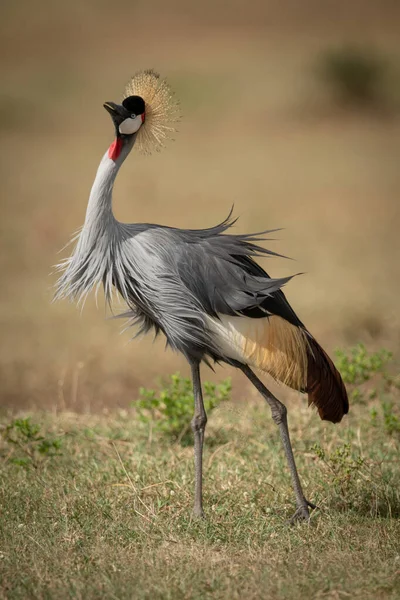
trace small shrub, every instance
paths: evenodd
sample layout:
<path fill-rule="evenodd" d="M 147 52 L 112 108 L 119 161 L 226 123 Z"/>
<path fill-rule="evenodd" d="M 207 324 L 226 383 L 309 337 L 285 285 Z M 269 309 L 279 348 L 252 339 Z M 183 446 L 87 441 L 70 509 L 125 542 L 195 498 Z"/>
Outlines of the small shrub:
<path fill-rule="evenodd" d="M 394 433 L 400 433 L 400 420 L 399 416 L 395 414 L 394 406 L 394 402 L 382 402 L 382 409 L 384 425 L 386 432 L 390 435 Z"/>
<path fill-rule="evenodd" d="M 358 344 L 348 351 L 345 351 L 340 349 L 336 350 L 336 365 L 340 372 L 345 383 L 354 384 L 359 385 L 368 381 L 377 373 L 382 373 L 384 369 L 392 359 L 392 353 L 385 349 L 369 354 L 363 344 Z"/>
<path fill-rule="evenodd" d="M 332 483 L 338 487 L 341 494 L 345 495 L 349 488 L 353 483 L 354 476 L 357 475 L 364 463 L 364 459 L 360 456 L 354 457 L 351 452 L 351 447 L 349 443 L 344 443 L 344 444 L 336 448 L 332 453 L 328 455 L 319 444 L 314 444 L 311 449 L 314 454 L 327 465 L 332 475 Z"/>
<path fill-rule="evenodd" d="M 60 454 L 61 444 L 61 439 L 50 436 L 45 436 L 40 434 L 40 425 L 32 423 L 30 418 L 16 419 L 6 426 L 3 432 L 3 438 L 9 450 L 7 454 L 8 460 L 13 463 L 25 467 L 32 466 L 37 468 L 44 458 L 56 456 Z"/>
<path fill-rule="evenodd" d="M 371 424 L 375 427 L 382 426 L 387 434 L 391 436 L 400 433 L 400 414 L 392 401 L 382 401 L 378 407 L 373 407 L 370 412 Z"/>
<path fill-rule="evenodd" d="M 341 510 L 353 510 L 360 514 L 372 516 L 398 516 L 400 512 L 400 506 L 398 490 L 393 487 L 393 474 L 387 471 L 384 463 L 375 463 L 365 458 L 360 454 L 353 451 L 350 443 L 344 443 L 328 454 L 319 444 L 314 444 L 311 449 L 321 462 L 323 466 L 322 476 L 324 485 L 329 489 L 330 503 L 332 507 Z"/>
<path fill-rule="evenodd" d="M 387 383 L 389 376 L 385 370 L 388 365 L 392 360 L 392 353 L 385 349 L 382 349 L 376 352 L 368 352 L 363 344 L 358 344 L 347 351 L 340 349 L 335 350 L 336 358 L 336 365 L 341 374 L 344 382 L 349 385 L 349 393 L 351 401 L 355 403 L 360 403 L 365 401 L 366 396 L 370 399 L 374 398 L 378 395 L 377 388 L 372 388 L 366 391 L 365 384 L 378 375 Z"/>
<path fill-rule="evenodd" d="M 190 425 L 194 409 L 194 400 L 191 379 L 182 377 L 178 373 L 171 376 L 159 391 L 151 389 L 141 388 L 139 400 L 134 403 L 140 418 L 143 422 L 152 424 L 154 428 L 176 441 L 186 444 L 192 443 L 192 434 Z M 207 381 L 203 383 L 204 405 L 208 416 L 221 402 L 230 399 L 231 387 L 231 381 L 228 379 L 219 384 L 215 384 Z"/>
<path fill-rule="evenodd" d="M 324 52 L 320 59 L 318 71 L 320 76 L 330 87 L 335 95 L 340 101 L 357 105 L 371 105 L 379 101 L 385 67 L 383 60 L 370 50 L 348 46 L 340 48 L 330 49 Z"/>

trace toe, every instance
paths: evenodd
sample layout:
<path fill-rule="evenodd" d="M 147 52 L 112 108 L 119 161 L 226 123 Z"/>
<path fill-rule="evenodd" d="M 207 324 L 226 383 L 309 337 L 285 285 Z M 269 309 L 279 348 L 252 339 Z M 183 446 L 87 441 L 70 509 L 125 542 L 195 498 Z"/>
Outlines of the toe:
<path fill-rule="evenodd" d="M 310 517 L 308 507 L 307 505 L 302 505 L 304 506 L 299 507 L 289 521 L 290 525 L 300 521 L 309 521 Z"/>

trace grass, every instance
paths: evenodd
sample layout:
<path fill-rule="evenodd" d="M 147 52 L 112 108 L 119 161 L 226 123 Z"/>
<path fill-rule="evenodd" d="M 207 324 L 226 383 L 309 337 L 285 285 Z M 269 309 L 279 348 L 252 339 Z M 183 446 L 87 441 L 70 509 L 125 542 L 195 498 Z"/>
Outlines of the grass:
<path fill-rule="evenodd" d="M 297 462 L 308 498 L 319 505 L 308 525 L 287 526 L 286 520 L 294 510 L 291 486 L 276 428 L 260 399 L 252 398 L 240 405 L 225 401 L 213 410 L 207 431 L 205 457 L 205 506 L 208 520 L 198 522 L 191 517 L 194 470 L 191 447 L 171 442 L 172 437 L 142 418 L 134 409 L 101 416 L 41 413 L 20 415 L 16 420 L 4 414 L 0 470 L 1 525 L 0 598 L 136 598 L 141 599 L 260 598 L 398 598 L 400 594 L 400 507 L 399 430 L 388 432 L 382 408 L 385 398 L 380 393 L 367 404 L 357 402 L 343 424 L 334 427 L 323 422 L 298 398 L 289 403 L 289 417 Z"/>

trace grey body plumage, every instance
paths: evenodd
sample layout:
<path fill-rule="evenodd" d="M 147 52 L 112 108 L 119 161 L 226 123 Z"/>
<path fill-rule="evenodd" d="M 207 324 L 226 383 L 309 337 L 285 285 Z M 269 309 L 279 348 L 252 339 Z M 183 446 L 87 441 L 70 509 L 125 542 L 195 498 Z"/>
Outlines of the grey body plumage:
<path fill-rule="evenodd" d="M 153 328 L 164 333 L 171 348 L 181 352 L 189 359 L 201 360 L 210 357 L 215 360 L 232 362 L 228 356 L 221 355 L 207 326 L 206 315 L 218 318 L 218 314 L 237 315 L 240 311 L 261 305 L 264 300 L 288 281 L 290 277 L 273 279 L 244 272 L 241 260 L 274 253 L 256 244 L 261 234 L 249 235 L 225 235 L 232 224 L 230 217 L 218 225 L 208 229 L 192 230 L 180 229 L 154 224 L 125 224 L 116 220 L 112 211 L 112 189 L 118 170 L 134 145 L 134 139 L 127 139 L 117 163 L 104 154 L 90 196 L 85 223 L 79 235 L 75 250 L 71 257 L 58 266 L 63 272 L 59 280 L 55 299 L 68 298 L 82 302 L 91 290 L 103 285 L 107 301 L 111 304 L 114 286 L 130 309 L 121 315 L 129 319 L 129 324 L 137 327 L 139 333 L 145 333 Z"/>
<path fill-rule="evenodd" d="M 82 303 L 92 289 L 96 291 L 103 286 L 107 303 L 112 304 L 113 291 L 117 290 L 128 309 L 118 316 L 123 317 L 141 334 L 151 330 L 165 334 L 168 344 L 187 358 L 191 368 L 195 405 L 192 427 L 194 434 L 195 464 L 195 491 L 194 514 L 203 517 L 202 498 L 202 454 L 205 428 L 207 420 L 203 402 L 200 375 L 200 363 L 211 359 L 231 364 L 242 370 L 270 405 L 273 419 L 279 427 L 296 497 L 297 510 L 293 518 L 308 519 L 310 503 L 305 498 L 297 472 L 290 443 L 285 406 L 267 389 L 251 370 L 250 365 L 266 371 L 278 380 L 308 393 L 310 403 L 316 405 L 322 418 L 338 422 L 348 410 L 347 394 L 339 374 L 326 354 L 303 325 L 285 298 L 281 288 L 291 277 L 272 279 L 255 261 L 255 257 L 276 254 L 258 245 L 264 234 L 234 235 L 227 233 L 232 224 L 231 215 L 217 226 L 201 230 L 185 230 L 153 224 L 124 224 L 115 219 L 112 209 L 112 190 L 119 169 L 137 141 L 143 151 L 161 144 L 172 128 L 165 124 L 176 108 L 168 87 L 152 70 L 136 75 L 129 84 L 122 106 L 109 102 L 103 105 L 111 115 L 115 127 L 116 139 L 101 160 L 90 195 L 84 225 L 74 239 L 75 247 L 71 256 L 57 266 L 61 274 L 54 299 L 68 298 Z"/>

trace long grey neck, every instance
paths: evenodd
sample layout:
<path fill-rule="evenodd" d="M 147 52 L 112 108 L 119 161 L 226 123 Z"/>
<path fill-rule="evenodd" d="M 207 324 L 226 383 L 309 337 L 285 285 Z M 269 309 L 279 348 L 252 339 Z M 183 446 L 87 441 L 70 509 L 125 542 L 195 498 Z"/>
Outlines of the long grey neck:
<path fill-rule="evenodd" d="M 90 193 L 83 230 L 92 233 L 103 233 L 111 223 L 116 223 L 112 209 L 112 194 L 115 179 L 122 164 L 132 149 L 136 139 L 136 135 L 124 139 L 120 155 L 115 161 L 108 157 L 108 151 L 105 153 L 101 161 Z"/>
<path fill-rule="evenodd" d="M 57 289 L 55 299 L 66 297 L 84 299 L 92 288 L 103 282 L 106 297 L 110 300 L 112 294 L 114 255 L 114 241 L 118 239 L 118 229 L 120 225 L 113 215 L 112 208 L 112 192 L 115 179 L 120 167 L 131 150 L 134 144 L 136 136 L 134 135 L 124 139 L 120 155 L 115 161 L 110 159 L 107 152 L 101 160 L 91 191 L 84 225 L 80 233 L 72 256 L 61 262 L 58 267 L 62 274 L 57 283 Z"/>

